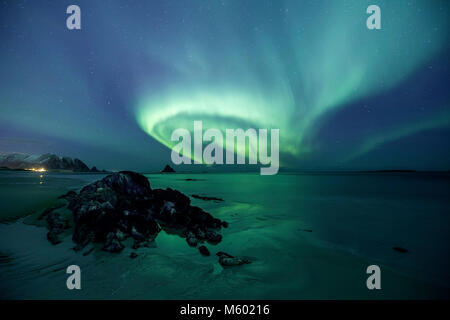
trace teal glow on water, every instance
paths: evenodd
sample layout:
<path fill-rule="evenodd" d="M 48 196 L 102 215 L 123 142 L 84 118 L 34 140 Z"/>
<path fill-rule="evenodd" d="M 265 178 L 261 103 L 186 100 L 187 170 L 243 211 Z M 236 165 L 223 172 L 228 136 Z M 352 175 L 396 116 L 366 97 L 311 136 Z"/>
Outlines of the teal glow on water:
<path fill-rule="evenodd" d="M 195 194 L 223 198 L 223 202 L 205 201 L 193 198 L 191 202 L 230 224 L 222 231 L 223 241 L 216 246 L 206 244 L 212 253 L 211 257 L 203 257 L 178 236 L 160 233 L 156 240 L 157 248 L 138 248 L 138 259 L 129 259 L 130 245 L 120 254 L 109 254 L 99 250 L 86 257 L 73 252 L 70 236 L 58 246 L 51 246 L 45 238 L 46 229 L 17 223 L 0 225 L 0 296 L 8 298 L 119 298 L 157 299 L 210 298 L 236 299 L 355 298 L 359 299 L 420 298 L 450 297 L 449 256 L 450 203 L 449 176 L 440 174 L 283 174 L 274 176 L 241 173 L 233 174 L 147 174 L 153 189 L 170 187 L 189 195 Z M 65 289 L 65 268 L 70 264 L 78 264 L 82 268 L 84 289 L 77 292 Z M 217 262 L 216 251 L 249 257 L 253 264 L 224 270 Z M 366 290 L 366 267 L 371 264 L 381 265 L 383 290 L 377 292 Z M 64 189 L 81 186 L 77 176 L 61 175 L 62 183 L 55 174 L 52 184 Z M 395 252 L 392 247 L 405 247 L 409 253 Z"/>
<path fill-rule="evenodd" d="M 232 222 L 233 228 L 246 228 L 248 224 L 258 228 L 270 228 L 279 233 L 279 237 L 305 230 L 313 230 L 307 236 L 317 244 L 343 249 L 398 269 L 403 273 L 411 273 L 425 279 L 450 286 L 450 215 L 450 174 L 410 173 L 334 174 L 281 174 L 274 176 L 241 174 L 147 175 L 154 187 L 172 187 L 188 194 L 198 194 L 223 198 L 225 202 L 217 204 L 194 199 L 193 202 L 206 208 L 212 213 Z M 400 254 L 391 248 L 402 247 L 410 251 L 410 254 Z M 194 178 L 199 180 L 186 182 L 187 178 Z"/>
<path fill-rule="evenodd" d="M 102 178 L 105 175 L 99 174 L 63 174 L 44 172 L 4 171 L 3 169 L 0 173 L 0 221 L 16 218 L 33 212 L 49 206 L 60 195 L 72 189 L 77 189 L 88 183 Z"/>

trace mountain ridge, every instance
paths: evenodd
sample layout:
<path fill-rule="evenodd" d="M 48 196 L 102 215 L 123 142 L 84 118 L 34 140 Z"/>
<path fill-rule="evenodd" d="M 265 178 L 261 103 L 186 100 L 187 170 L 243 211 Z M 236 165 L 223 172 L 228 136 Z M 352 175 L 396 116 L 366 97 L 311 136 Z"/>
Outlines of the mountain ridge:
<path fill-rule="evenodd" d="M 62 171 L 85 172 L 105 172 L 99 170 L 95 167 L 89 168 L 84 162 L 77 158 L 63 157 L 51 153 L 41 154 L 6 153 L 2 154 L 0 152 L 0 167 L 5 167 L 9 169 L 20 169 L 24 170 L 43 169 L 47 171 L 56 171 L 60 170 Z"/>

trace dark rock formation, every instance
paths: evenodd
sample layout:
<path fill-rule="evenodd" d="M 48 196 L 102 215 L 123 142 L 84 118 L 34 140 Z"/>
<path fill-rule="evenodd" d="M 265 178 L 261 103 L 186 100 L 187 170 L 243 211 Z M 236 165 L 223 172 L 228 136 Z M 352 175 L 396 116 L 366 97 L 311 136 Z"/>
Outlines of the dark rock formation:
<path fill-rule="evenodd" d="M 245 258 L 241 257 L 235 257 L 224 252 L 219 252 L 216 254 L 219 258 L 219 262 L 221 265 L 226 267 L 231 266 L 236 266 L 240 265 L 247 264 L 251 263 L 251 261 Z"/>
<path fill-rule="evenodd" d="M 134 240 L 133 249 L 148 245 L 155 239 L 161 228 L 169 233 L 173 233 L 185 238 L 189 245 L 195 247 L 199 243 L 206 241 L 215 244 L 221 241 L 222 237 L 219 232 L 225 222 L 215 218 L 200 208 L 190 205 L 190 198 L 180 192 L 169 188 L 152 190 L 148 179 L 138 173 L 125 171 L 109 175 L 102 179 L 86 186 L 78 193 L 71 191 L 59 198 L 68 202 L 67 208 L 72 214 L 74 225 L 72 240 L 77 244 L 75 249 L 79 250 L 92 242 L 103 243 L 103 250 L 111 252 L 120 252 L 124 247 L 122 241 L 130 237 Z M 67 226 L 60 215 L 53 208 L 46 213 L 49 230 L 49 240 L 53 243 L 58 243 L 58 236 Z"/>
<path fill-rule="evenodd" d="M 192 194 L 191 196 L 194 198 L 200 199 L 206 201 L 216 201 L 216 202 L 220 201 L 224 201 L 223 199 L 214 197 L 200 196 L 201 195 Z"/>
<path fill-rule="evenodd" d="M 394 250 L 401 253 L 407 253 L 408 251 L 407 249 L 400 247 L 393 247 L 393 251 Z"/>
<path fill-rule="evenodd" d="M 189 246 L 196 247 L 199 241 L 199 240 L 192 231 L 188 231 L 186 236 L 186 240 Z"/>
<path fill-rule="evenodd" d="M 134 259 L 135 258 L 139 256 L 134 252 L 133 251 L 130 255 L 130 258 Z"/>
<path fill-rule="evenodd" d="M 124 239 L 123 235 L 120 230 L 115 231 L 117 232 L 109 232 L 106 237 L 106 241 L 102 249 L 102 250 L 110 252 L 119 252 L 123 250 L 125 246 L 120 241 Z"/>
<path fill-rule="evenodd" d="M 161 173 L 174 173 L 175 171 L 173 168 L 168 165 L 166 165 L 162 171 L 161 169 Z"/>
<path fill-rule="evenodd" d="M 210 253 L 206 246 L 202 245 L 199 248 L 199 252 L 204 256 L 210 256 Z"/>
<path fill-rule="evenodd" d="M 64 204 L 62 203 L 58 203 L 56 204 L 51 206 L 45 209 L 42 213 L 37 219 L 40 220 L 47 216 L 55 210 L 60 208 L 64 206 Z"/>
<path fill-rule="evenodd" d="M 66 229 L 67 229 L 69 225 L 67 220 L 66 220 L 59 214 L 55 211 L 51 211 L 47 216 L 46 220 L 48 224 L 49 228 L 49 232 L 47 234 L 47 238 L 53 245 L 60 243 L 59 235 Z"/>
<path fill-rule="evenodd" d="M 70 191 L 65 194 L 58 197 L 58 199 L 65 199 L 70 201 L 71 200 L 75 197 L 76 197 L 77 193 L 74 191 L 72 190 Z"/>
<path fill-rule="evenodd" d="M 218 243 L 222 240 L 222 236 L 213 230 L 207 230 L 205 234 L 205 237 L 207 241 L 214 244 Z"/>
<path fill-rule="evenodd" d="M 92 252 L 93 252 L 95 248 L 96 247 L 92 246 L 89 248 L 84 252 L 83 251 L 83 256 L 87 256 L 88 255 Z"/>

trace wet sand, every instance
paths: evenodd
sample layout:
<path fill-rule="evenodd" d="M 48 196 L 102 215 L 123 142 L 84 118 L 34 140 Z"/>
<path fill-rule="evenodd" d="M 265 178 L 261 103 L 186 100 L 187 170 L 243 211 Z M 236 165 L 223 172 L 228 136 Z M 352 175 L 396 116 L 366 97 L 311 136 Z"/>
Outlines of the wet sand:
<path fill-rule="evenodd" d="M 328 196 L 322 180 L 317 200 L 320 207 L 316 210 L 313 202 L 314 183 L 301 191 L 307 198 L 299 197 L 299 183 L 306 183 L 307 177 L 281 177 L 256 185 L 251 175 L 230 176 L 226 175 L 196 175 L 197 181 L 185 181 L 193 175 L 147 175 L 153 188 L 170 186 L 187 194 L 223 197 L 223 203 L 192 198 L 193 204 L 201 207 L 229 223 L 229 227 L 222 230 L 223 240 L 217 245 L 207 245 L 212 254 L 209 258 L 201 256 L 196 248 L 189 247 L 183 238 L 161 232 L 156 239 L 156 247 L 132 250 L 130 244 L 119 254 L 105 253 L 98 248 L 87 256 L 73 251 L 71 236 L 67 235 L 61 244 L 53 246 L 46 239 L 47 228 L 24 224 L 22 220 L 0 224 L 0 297 L 9 299 L 249 299 L 425 299 L 450 297 L 448 274 L 443 267 L 447 262 L 441 258 L 441 266 L 433 263 L 433 256 L 448 255 L 448 243 L 434 241 L 438 234 L 431 237 L 402 242 L 411 252 L 403 254 L 392 250 L 392 244 L 397 243 L 403 226 L 392 220 L 392 215 L 371 215 L 367 209 L 362 221 L 364 227 L 358 226 L 358 220 L 348 206 L 352 193 L 347 190 L 342 200 L 347 210 L 341 213 L 341 224 L 333 216 L 336 210 L 343 210 L 334 197 Z M 219 251 L 250 258 L 251 264 L 230 268 L 223 268 L 214 254 Z M 72 264 L 80 265 L 82 272 L 82 291 L 66 289 L 66 267 Z M 447 205 L 434 199 L 423 200 L 426 204 L 429 226 L 432 221 L 430 215 L 435 212 L 434 223 L 445 229 L 447 216 L 442 216 L 441 208 Z M 366 286 L 366 267 L 372 264 L 380 265 L 382 271 L 381 290 L 368 290 Z M 62 182 L 58 186 L 59 194 L 88 182 L 91 178 L 79 182 L 78 177 L 69 177 L 78 181 Z M 358 247 L 331 240 L 338 237 L 345 240 L 362 232 L 361 228 L 370 228 L 356 242 Z M 362 194 L 366 207 L 378 209 L 380 204 Z M 410 226 L 407 231 L 411 236 L 428 226 L 424 225 L 416 230 Z M 419 240 L 426 243 L 429 253 L 414 244 Z M 404 218 L 414 222 L 415 216 L 407 209 Z M 394 206 L 383 196 L 381 202 L 387 208 Z M 380 220 L 390 224 L 389 228 L 380 222 L 381 229 L 374 229 Z M 137 252 L 138 258 L 130 259 L 130 252 Z M 395 201 L 399 216 L 401 207 Z M 294 189 L 290 195 L 285 191 Z M 382 235 L 383 242 L 376 237 Z M 331 206 L 330 214 L 325 212 Z M 395 195 L 396 201 L 402 196 Z"/>

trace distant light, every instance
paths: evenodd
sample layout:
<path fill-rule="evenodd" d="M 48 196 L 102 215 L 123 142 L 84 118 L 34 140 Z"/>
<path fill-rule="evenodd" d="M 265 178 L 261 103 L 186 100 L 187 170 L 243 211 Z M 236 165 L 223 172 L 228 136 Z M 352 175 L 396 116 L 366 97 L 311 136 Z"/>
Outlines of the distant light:
<path fill-rule="evenodd" d="M 27 170 L 37 172 L 44 172 L 48 171 L 44 168 L 31 168 L 29 169 L 25 169 Z"/>

